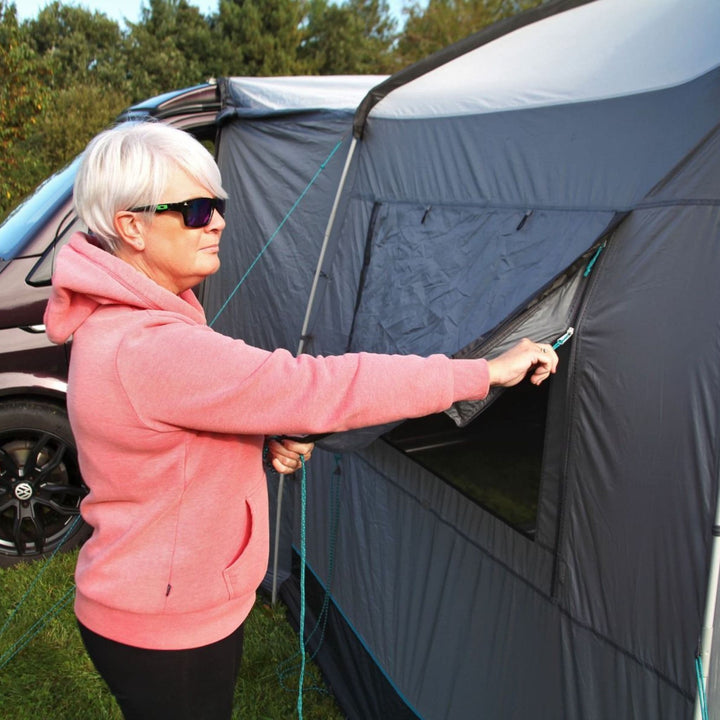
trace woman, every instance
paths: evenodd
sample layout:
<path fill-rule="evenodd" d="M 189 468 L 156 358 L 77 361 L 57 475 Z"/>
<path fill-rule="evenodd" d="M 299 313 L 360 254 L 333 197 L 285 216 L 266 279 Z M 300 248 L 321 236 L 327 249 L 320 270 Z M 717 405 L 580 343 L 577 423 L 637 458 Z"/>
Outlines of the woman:
<path fill-rule="evenodd" d="M 88 146 L 75 182 L 75 204 L 93 235 L 76 234 L 58 255 L 45 322 L 53 342 L 73 341 L 68 388 L 68 408 L 88 493 L 81 506 L 84 519 L 95 529 L 77 559 L 75 610 L 87 650 L 116 697 L 126 718 L 229 718 L 242 649 L 242 626 L 267 567 L 269 543 L 266 484 L 262 461 L 265 437 L 338 431 L 439 412 L 461 399 L 482 399 L 492 384 L 511 386 L 531 372 L 531 383 L 540 384 L 556 369 L 557 357 L 550 346 L 525 341 L 492 361 L 355 354 L 329 358 L 295 357 L 285 351 L 266 352 L 212 331 L 191 288 L 218 269 L 226 194 L 213 157 L 189 135 L 162 124 L 129 124 L 102 133 Z M 276 470 L 293 471 L 299 464 L 298 453 L 310 454 L 311 446 L 274 443 L 270 445 Z"/>

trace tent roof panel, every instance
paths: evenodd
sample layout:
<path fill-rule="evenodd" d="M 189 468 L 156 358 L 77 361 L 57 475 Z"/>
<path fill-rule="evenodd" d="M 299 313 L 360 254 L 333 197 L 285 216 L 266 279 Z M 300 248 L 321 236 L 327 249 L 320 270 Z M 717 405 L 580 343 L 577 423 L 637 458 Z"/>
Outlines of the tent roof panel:
<path fill-rule="evenodd" d="M 519 28 L 479 47 L 396 89 L 377 103 L 370 115 L 390 119 L 452 116 L 556 105 L 617 97 L 675 86 L 696 78 L 720 65 L 720 4 L 715 0 L 597 0 Z"/>
<path fill-rule="evenodd" d="M 235 107 L 249 110 L 273 112 L 322 109 L 335 110 L 354 111 L 365 95 L 371 88 L 385 80 L 385 75 L 357 75 L 355 76 L 303 76 L 281 77 L 232 77 L 227 80 L 228 95 L 225 103 Z"/>

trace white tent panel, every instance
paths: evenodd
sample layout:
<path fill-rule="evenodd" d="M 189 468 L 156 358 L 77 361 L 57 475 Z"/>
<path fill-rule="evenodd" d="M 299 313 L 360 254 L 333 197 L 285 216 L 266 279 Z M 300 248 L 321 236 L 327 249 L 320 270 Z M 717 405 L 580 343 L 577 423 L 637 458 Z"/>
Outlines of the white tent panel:
<path fill-rule="evenodd" d="M 290 109 L 294 111 L 318 109 L 329 110 L 354 110 L 369 90 L 387 78 L 383 75 L 369 75 L 365 76 L 305 76 L 283 77 L 236 77 L 231 80 L 234 97 L 242 97 L 242 107 L 256 110 L 279 111 Z"/>
<path fill-rule="evenodd" d="M 371 116 L 390 119 L 442 117 L 541 107 L 619 97 L 672 87 L 696 78 L 718 66 L 716 45 L 720 36 L 720 2 L 716 0 L 598 0 L 521 28 L 476 49 L 395 90 L 380 101 L 371 112 Z"/>

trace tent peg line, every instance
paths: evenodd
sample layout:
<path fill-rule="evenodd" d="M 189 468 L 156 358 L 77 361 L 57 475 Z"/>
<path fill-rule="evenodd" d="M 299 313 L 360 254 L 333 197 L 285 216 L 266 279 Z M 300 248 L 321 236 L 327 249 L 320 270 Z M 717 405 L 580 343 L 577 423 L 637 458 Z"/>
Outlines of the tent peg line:
<path fill-rule="evenodd" d="M 74 582 L 63 597 L 48 610 L 14 643 L 0 656 L 0 671 L 40 632 L 50 619 L 57 615 L 72 597 L 75 590 Z M 0 629 L 0 639 L 3 636 L 49 565 L 52 560 L 73 532 L 81 517 L 78 513 L 65 531 L 60 541 L 51 554 L 44 562 L 21 598 Z"/>

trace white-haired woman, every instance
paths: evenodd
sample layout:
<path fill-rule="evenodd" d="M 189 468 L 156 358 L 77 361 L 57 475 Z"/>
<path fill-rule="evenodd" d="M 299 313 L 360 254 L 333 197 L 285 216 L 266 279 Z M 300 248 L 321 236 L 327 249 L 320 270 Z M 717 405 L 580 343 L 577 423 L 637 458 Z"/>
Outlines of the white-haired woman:
<path fill-rule="evenodd" d="M 494 361 L 356 354 L 325 358 L 295 357 L 285 351 L 266 352 L 210 330 L 192 288 L 218 268 L 226 193 L 213 157 L 190 135 L 162 124 L 132 124 L 105 131 L 88 145 L 74 186 L 77 211 L 93 232 L 74 236 L 58 255 L 45 321 L 50 338 L 57 343 L 73 338 L 68 389 L 68 408 L 83 476 L 90 490 L 82 505 L 83 518 L 95 529 L 77 559 L 75 610 L 87 650 L 128 719 L 229 719 L 233 694 L 242 651 L 242 626 L 266 570 L 269 546 L 267 495 L 262 459 L 266 437 L 339 431 L 442 411 L 458 400 L 483 398 L 492 384 L 512 386 L 529 373 L 537 385 L 555 371 L 558 359 L 551 347 L 526 340 Z M 270 443 L 276 470 L 294 471 L 311 445 Z"/>

